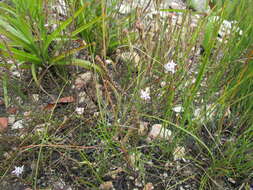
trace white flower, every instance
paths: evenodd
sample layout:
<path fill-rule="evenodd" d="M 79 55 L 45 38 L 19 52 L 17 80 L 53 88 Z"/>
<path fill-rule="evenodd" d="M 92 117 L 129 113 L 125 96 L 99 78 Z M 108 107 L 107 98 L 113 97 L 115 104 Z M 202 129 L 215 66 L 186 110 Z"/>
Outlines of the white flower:
<path fill-rule="evenodd" d="M 23 172 L 24 170 L 24 165 L 20 167 L 16 166 L 15 165 L 15 170 L 12 171 L 12 175 L 13 174 L 19 177 Z"/>
<path fill-rule="evenodd" d="M 145 90 L 141 90 L 140 93 L 140 98 L 144 100 L 150 100 L 151 99 L 150 94 L 150 89 L 148 86 Z"/>
<path fill-rule="evenodd" d="M 183 112 L 184 110 L 182 106 L 174 106 L 176 107 L 172 108 L 173 111 L 177 113 Z"/>
<path fill-rule="evenodd" d="M 172 72 L 174 75 L 175 71 L 176 64 L 173 60 L 171 61 L 170 61 L 166 64 L 164 65 L 165 73 Z"/>
<path fill-rule="evenodd" d="M 239 23 L 237 21 L 233 21 L 223 20 L 219 29 L 219 34 L 221 39 L 217 39 L 222 42 L 222 38 L 226 36 L 228 36 L 233 32 L 239 33 L 240 36 L 241 34 L 242 36 L 243 32 L 238 26 L 235 26 Z M 218 16 L 213 16 L 215 17 L 211 17 L 211 21 L 213 22 L 217 22 L 222 19 Z"/>

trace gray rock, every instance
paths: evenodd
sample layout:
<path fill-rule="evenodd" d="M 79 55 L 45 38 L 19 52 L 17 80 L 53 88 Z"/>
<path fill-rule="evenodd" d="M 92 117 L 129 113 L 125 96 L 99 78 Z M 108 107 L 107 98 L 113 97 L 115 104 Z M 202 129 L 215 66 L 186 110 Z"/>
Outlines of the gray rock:
<path fill-rule="evenodd" d="M 208 0 L 187 0 L 187 5 L 197 11 L 200 12 L 208 13 L 210 10 L 210 8 L 208 4 Z"/>

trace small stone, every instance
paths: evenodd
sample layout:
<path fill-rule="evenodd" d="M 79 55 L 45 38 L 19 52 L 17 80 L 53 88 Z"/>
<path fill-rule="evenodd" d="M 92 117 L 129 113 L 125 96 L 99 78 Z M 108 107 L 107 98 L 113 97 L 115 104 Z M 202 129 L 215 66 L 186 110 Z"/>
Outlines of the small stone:
<path fill-rule="evenodd" d="M 181 8 L 180 4 L 179 4 L 175 2 L 171 2 L 170 5 L 171 8 L 174 9 L 181 9 Z"/>
<path fill-rule="evenodd" d="M 150 141 L 154 139 L 160 139 L 171 140 L 172 136 L 172 132 L 169 130 L 161 126 L 163 125 L 159 124 L 154 124 L 152 127 L 152 128 L 149 134 L 148 135 L 147 141 Z"/>
<path fill-rule="evenodd" d="M 173 153 L 174 159 L 175 161 L 179 160 L 184 159 L 185 153 L 185 148 L 181 146 L 180 146 L 176 147 L 176 148 Z"/>
<path fill-rule="evenodd" d="M 229 182 L 235 184 L 236 182 L 233 178 L 229 177 L 228 180 Z"/>
<path fill-rule="evenodd" d="M 14 115 L 10 115 L 8 118 L 9 120 L 9 124 L 13 124 L 14 123 L 16 119 Z"/>
<path fill-rule="evenodd" d="M 162 88 L 166 86 L 166 82 L 164 81 L 163 80 L 160 84 L 160 85 Z"/>
<path fill-rule="evenodd" d="M 85 73 L 84 73 L 80 75 L 79 75 L 81 79 L 85 81 L 85 82 L 89 82 L 92 78 L 92 73 L 91 72 L 87 72 Z"/>
<path fill-rule="evenodd" d="M 4 132 L 7 131 L 8 127 L 8 121 L 9 123 L 8 118 L 4 117 L 0 117 L 0 132 Z"/>
<path fill-rule="evenodd" d="M 100 113 L 101 112 L 94 112 L 93 116 L 95 117 L 99 117 Z"/>
<path fill-rule="evenodd" d="M 102 190 L 112 190 L 114 188 L 113 185 L 112 181 L 108 181 L 106 182 L 105 182 L 99 186 L 99 189 Z"/>
<path fill-rule="evenodd" d="M 14 71 L 13 70 L 12 75 L 19 78 L 21 75 L 19 71 Z"/>
<path fill-rule="evenodd" d="M 5 152 L 3 155 L 6 159 L 10 159 L 11 158 L 11 154 L 9 152 Z"/>
<path fill-rule="evenodd" d="M 83 87 L 87 85 L 92 79 L 92 72 L 87 72 L 85 73 L 79 74 L 74 83 L 76 89 L 79 90 Z"/>
<path fill-rule="evenodd" d="M 148 123 L 146 122 L 140 121 L 139 130 L 138 128 L 138 133 L 140 136 L 144 136 L 145 135 L 148 128 Z"/>
<path fill-rule="evenodd" d="M 39 94 L 32 94 L 32 99 L 33 97 L 34 102 L 38 102 L 39 100 Z"/>
<path fill-rule="evenodd" d="M 113 61 L 109 59 L 105 60 L 105 63 L 109 65 L 114 63 L 113 62 Z"/>
<path fill-rule="evenodd" d="M 136 52 L 124 52 L 120 54 L 119 54 L 118 58 L 123 60 L 125 62 L 129 62 L 133 61 L 134 62 L 134 66 L 137 67 L 141 59 L 138 53 Z"/>
<path fill-rule="evenodd" d="M 12 130 L 19 129 L 25 128 L 24 127 L 24 121 L 23 120 L 19 120 L 15 122 L 12 127 Z"/>
<path fill-rule="evenodd" d="M 65 16 L 67 16 L 67 5 L 65 1 L 63 0 L 58 0 L 58 3 L 54 6 L 58 14 Z"/>
<path fill-rule="evenodd" d="M 87 94 L 85 93 L 87 92 L 80 92 L 78 95 L 79 99 L 78 100 L 79 105 L 80 104 L 84 103 L 87 99 L 89 99 Z"/>
<path fill-rule="evenodd" d="M 83 114 L 85 109 L 81 107 L 78 107 L 74 110 L 76 111 L 78 115 L 82 115 Z"/>
<path fill-rule="evenodd" d="M 136 178 L 135 180 L 135 184 L 134 182 L 135 186 L 140 187 L 144 186 L 143 185 L 140 179 Z"/>
<path fill-rule="evenodd" d="M 153 184 L 151 183 L 147 183 L 144 188 L 143 190 L 153 190 L 154 188 Z"/>
<path fill-rule="evenodd" d="M 130 13 L 132 9 L 131 9 L 130 5 L 123 4 L 118 8 L 120 9 L 118 9 L 120 14 L 129 14 Z"/>

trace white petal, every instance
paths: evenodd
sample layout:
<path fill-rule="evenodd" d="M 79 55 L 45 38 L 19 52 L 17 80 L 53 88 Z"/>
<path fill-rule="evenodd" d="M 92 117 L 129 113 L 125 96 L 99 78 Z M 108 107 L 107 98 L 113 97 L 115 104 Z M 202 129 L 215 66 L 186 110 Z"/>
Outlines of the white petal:
<path fill-rule="evenodd" d="M 174 106 L 176 107 L 172 108 L 173 111 L 177 113 L 180 113 L 184 111 L 182 106 Z"/>

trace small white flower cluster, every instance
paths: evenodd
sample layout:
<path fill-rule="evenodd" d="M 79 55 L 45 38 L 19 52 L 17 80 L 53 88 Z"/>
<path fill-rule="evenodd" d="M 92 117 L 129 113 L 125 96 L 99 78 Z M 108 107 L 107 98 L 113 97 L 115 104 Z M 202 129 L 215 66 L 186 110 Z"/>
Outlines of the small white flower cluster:
<path fill-rule="evenodd" d="M 24 169 L 24 165 L 20 167 L 16 166 L 15 165 L 15 170 L 12 171 L 12 174 L 16 175 L 18 177 L 23 173 Z"/>
<path fill-rule="evenodd" d="M 164 65 L 165 73 L 166 73 L 170 72 L 174 74 L 176 70 L 176 64 L 173 60 L 171 61 L 170 61 L 166 64 Z"/>
<path fill-rule="evenodd" d="M 144 100 L 150 100 L 151 99 L 150 94 L 150 89 L 148 86 L 145 90 L 141 90 L 140 93 L 140 98 Z"/>

